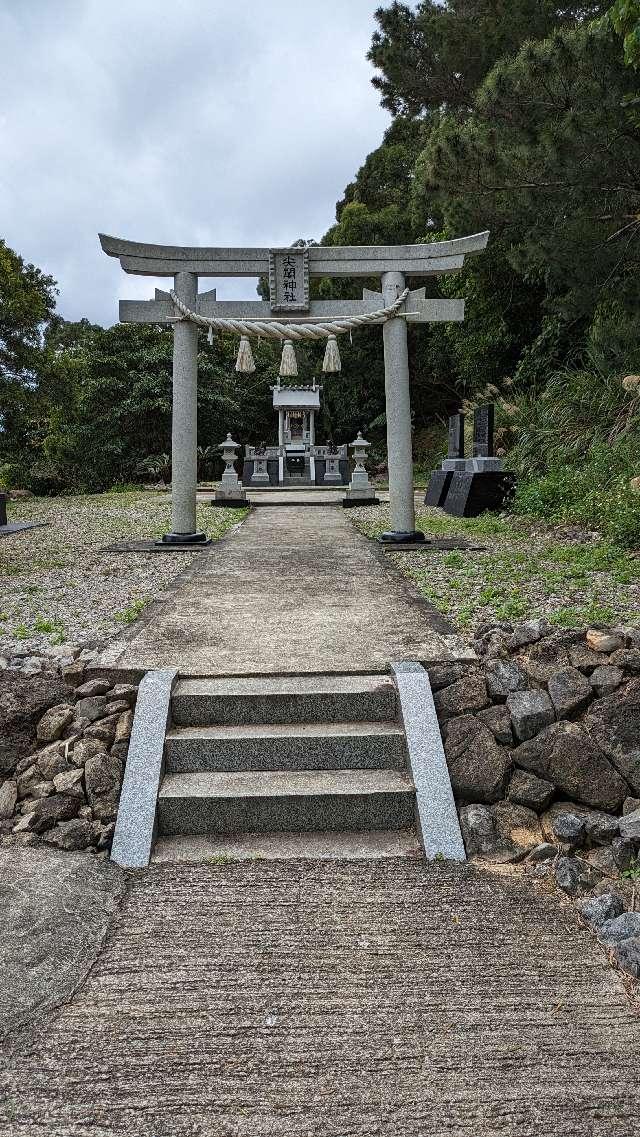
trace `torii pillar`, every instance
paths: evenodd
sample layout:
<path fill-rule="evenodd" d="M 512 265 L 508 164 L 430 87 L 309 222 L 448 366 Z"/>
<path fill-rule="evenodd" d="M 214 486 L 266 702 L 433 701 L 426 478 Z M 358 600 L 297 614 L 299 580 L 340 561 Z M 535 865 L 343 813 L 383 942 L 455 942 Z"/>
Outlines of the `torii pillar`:
<path fill-rule="evenodd" d="M 197 325 L 190 321 L 182 320 L 174 324 L 172 407 L 172 531 L 162 538 L 164 544 L 202 544 L 207 542 L 206 534 L 196 530 L 197 470 L 197 393 L 198 371 L 197 365 L 198 333 Z M 174 279 L 174 291 L 190 308 L 196 309 L 199 277 L 191 272 L 177 272 Z"/>
<path fill-rule="evenodd" d="M 382 535 L 381 540 L 393 543 L 424 540 L 424 535 L 415 529 L 415 513 L 413 479 L 413 462 L 407 327 L 405 318 L 397 317 L 387 321 L 383 326 L 387 436 L 387 453 L 389 480 L 390 510 L 392 530 Z M 381 280 L 384 305 L 389 306 L 405 288 L 405 278 L 401 272 L 390 271 L 384 273 Z"/>
<path fill-rule="evenodd" d="M 110 256 L 118 257 L 125 272 L 140 275 L 173 277 L 175 294 L 192 311 L 209 318 L 241 320 L 251 318 L 302 321 L 307 317 L 327 321 L 375 312 L 393 303 L 405 288 L 405 278 L 432 277 L 463 268 L 465 256 L 482 252 L 490 235 L 486 232 L 454 240 L 405 246 L 299 247 L 272 250 L 259 248 L 197 248 L 151 245 L 100 235 L 101 247 Z M 415 528 L 411 414 L 406 324 L 464 320 L 464 301 L 459 299 L 426 299 L 424 287 L 410 292 L 400 313 L 383 323 L 383 331 L 391 530 L 380 540 L 400 543 L 425 539 Z M 120 318 L 123 322 L 174 323 L 172 459 L 172 531 L 162 538 L 164 544 L 194 545 L 207 542 L 204 534 L 196 530 L 197 448 L 197 324 L 179 315 L 168 293 L 157 290 L 154 301 L 120 301 Z M 198 277 L 269 277 L 270 301 L 217 301 L 215 291 L 198 294 Z M 382 294 L 364 290 L 363 300 L 309 301 L 309 279 L 326 277 L 374 277 L 381 279 Z M 281 267 L 284 260 L 288 266 L 287 283 L 283 289 Z M 291 285 L 291 266 L 295 264 L 295 284 Z"/>

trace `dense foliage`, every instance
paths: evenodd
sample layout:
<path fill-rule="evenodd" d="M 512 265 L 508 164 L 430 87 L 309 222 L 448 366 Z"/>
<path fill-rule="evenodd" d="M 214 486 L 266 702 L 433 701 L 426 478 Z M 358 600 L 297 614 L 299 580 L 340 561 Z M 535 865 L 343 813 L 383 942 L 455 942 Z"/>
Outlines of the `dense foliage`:
<path fill-rule="evenodd" d="M 640 444 L 638 388 L 621 380 L 640 371 L 638 332 L 640 211 L 639 0 L 591 0 L 562 4 L 548 0 L 421 0 L 415 5 L 393 2 L 379 9 L 370 53 L 376 86 L 393 119 L 379 147 L 370 154 L 336 205 L 336 222 L 322 239 L 327 245 L 426 242 L 489 228 L 490 248 L 456 276 L 426 282 L 429 295 L 467 296 L 466 322 L 409 329 L 416 458 L 427 467 L 441 449 L 445 419 L 455 409 L 492 398 L 499 407 L 501 443 L 520 478 L 515 508 L 594 526 L 629 544 L 640 541 Z M 3 398 L 0 437 L 0 475 L 44 490 L 104 487 L 169 473 L 171 374 L 170 332 L 162 327 L 69 325 L 54 315 L 54 283 L 0 244 L 0 380 Z M 199 414 L 202 470 L 213 472 L 212 447 L 231 429 L 241 443 L 274 437 L 268 386 L 277 372 L 278 352 L 266 343 L 257 350 L 257 374 L 239 377 L 233 370 L 234 343 L 220 336 L 213 351 L 201 342 Z M 326 378 L 323 433 L 346 442 L 364 428 L 382 459 L 385 433 L 383 369 L 379 330 L 371 329 L 341 342 L 343 374 Z M 361 282 L 314 281 L 315 296 L 358 296 Z M 303 378 L 318 370 L 317 350 L 299 351 Z"/>

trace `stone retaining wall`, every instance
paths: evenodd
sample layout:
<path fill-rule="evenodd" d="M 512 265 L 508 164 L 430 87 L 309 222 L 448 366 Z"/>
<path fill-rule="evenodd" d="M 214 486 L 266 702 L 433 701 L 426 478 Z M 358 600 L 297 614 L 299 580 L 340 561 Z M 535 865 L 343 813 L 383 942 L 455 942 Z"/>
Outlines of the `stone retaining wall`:
<path fill-rule="evenodd" d="M 478 664 L 440 664 L 428 668 L 468 857 L 496 863 L 523 862 L 526 871 L 551 878 L 581 906 L 581 916 L 598 934 L 632 976 L 640 977 L 640 913 L 624 912 L 624 899 L 612 882 L 640 879 L 640 630 L 633 628 L 593 628 L 581 631 L 555 629 L 542 619 L 519 624 L 495 624 L 479 629 L 476 640 Z M 598 896 L 583 902 L 578 899 L 594 889 Z M 605 925 L 614 918 L 620 923 L 612 930 Z M 614 942 L 610 936 L 623 931 L 627 934 Z"/>
<path fill-rule="evenodd" d="M 138 688 L 130 684 L 113 685 L 106 678 L 85 679 L 86 659 L 76 658 L 80 652 L 65 648 L 66 655 L 57 658 L 42 657 L 38 668 L 34 660 L 26 669 L 17 665 L 0 671 L 0 837 L 18 839 L 34 845 L 42 841 L 62 849 L 84 849 L 105 855 L 111 844 Z"/>

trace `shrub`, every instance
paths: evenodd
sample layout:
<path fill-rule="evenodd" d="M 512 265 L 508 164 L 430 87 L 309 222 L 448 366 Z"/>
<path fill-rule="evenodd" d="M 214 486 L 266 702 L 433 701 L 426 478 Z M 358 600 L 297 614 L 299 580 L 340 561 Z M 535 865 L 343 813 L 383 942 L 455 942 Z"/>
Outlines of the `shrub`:
<path fill-rule="evenodd" d="M 541 476 L 521 480 L 517 486 L 512 508 L 517 513 L 539 516 L 553 523 L 577 523 L 599 531 L 613 543 L 626 547 L 640 546 L 640 496 L 632 492 L 629 486 L 630 478 L 637 472 L 640 452 L 640 440 L 637 436 L 632 439 L 624 439 L 616 446 L 595 445 L 582 463 L 557 465 Z"/>

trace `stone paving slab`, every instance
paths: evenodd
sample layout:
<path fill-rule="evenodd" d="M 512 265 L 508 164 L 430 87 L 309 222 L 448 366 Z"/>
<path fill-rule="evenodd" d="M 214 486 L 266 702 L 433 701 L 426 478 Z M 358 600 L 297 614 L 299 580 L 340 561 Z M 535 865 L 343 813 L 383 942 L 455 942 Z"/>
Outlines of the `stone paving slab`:
<path fill-rule="evenodd" d="M 45 521 L 25 522 L 16 521 L 18 522 L 10 522 L 5 525 L 0 525 L 0 537 L 5 537 L 34 528 L 46 527 L 50 523 Z"/>
<path fill-rule="evenodd" d="M 245 860 L 280 860 L 305 859 L 352 860 L 410 856 L 422 858 L 423 852 L 415 830 L 352 831 L 318 831 L 238 834 L 230 836 L 209 834 L 162 836 L 156 841 L 151 859 L 153 863 L 219 862 Z"/>
<path fill-rule="evenodd" d="M 272 861 L 209 865 L 156 865 L 129 877 L 128 895 L 86 983 L 68 1005 L 53 1013 L 4 1060 L 2 1137 L 336 1137 L 629 1137 L 638 1134 L 640 1111 L 640 1023 L 627 1002 L 620 977 L 568 905 L 519 874 L 498 875 L 471 865 L 431 864 L 405 858 L 348 862 Z"/>
<path fill-rule="evenodd" d="M 252 675 L 386 671 L 391 661 L 415 660 L 421 662 L 474 658 L 473 653 L 455 633 L 453 628 L 388 561 L 378 545 L 359 534 L 338 507 L 306 509 L 293 506 L 256 509 L 238 529 L 198 556 L 157 602 L 146 609 L 140 620 L 111 643 L 95 666 L 101 670 L 135 676 L 147 670 L 175 667 L 184 675 Z"/>

